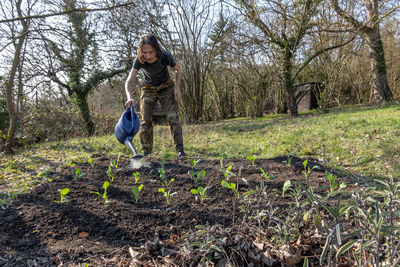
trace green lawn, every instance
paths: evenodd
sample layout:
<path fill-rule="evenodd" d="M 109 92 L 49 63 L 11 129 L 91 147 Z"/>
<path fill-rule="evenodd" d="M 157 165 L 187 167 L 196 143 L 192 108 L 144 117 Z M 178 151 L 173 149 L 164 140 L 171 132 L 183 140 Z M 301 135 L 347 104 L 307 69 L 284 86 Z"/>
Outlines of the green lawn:
<path fill-rule="evenodd" d="M 185 147 L 188 157 L 203 158 L 231 158 L 238 157 L 243 158 L 254 155 L 258 158 L 269 158 L 291 154 L 303 158 L 311 158 L 324 163 L 329 167 L 352 173 L 384 178 L 389 177 L 400 178 L 400 148 L 399 135 L 400 109 L 398 103 L 388 106 L 349 107 L 333 109 L 329 113 L 321 114 L 315 111 L 304 113 L 299 117 L 293 118 L 283 115 L 272 115 L 254 119 L 247 119 L 241 118 L 198 125 L 187 125 L 183 127 Z M 11 156 L 2 155 L 0 162 L 0 194 L 6 195 L 12 192 L 19 192 L 27 190 L 36 182 L 43 178 L 50 172 L 66 166 L 71 166 L 71 172 L 77 163 L 86 162 L 89 158 L 96 157 L 100 155 L 115 158 L 119 155 L 127 157 L 131 156 L 129 149 L 118 143 L 113 134 L 105 136 L 76 139 L 65 141 L 39 144 Z M 154 155 L 160 157 L 166 154 L 176 155 L 173 150 L 168 126 L 155 126 Z M 136 135 L 134 142 L 140 152 L 139 139 Z"/>

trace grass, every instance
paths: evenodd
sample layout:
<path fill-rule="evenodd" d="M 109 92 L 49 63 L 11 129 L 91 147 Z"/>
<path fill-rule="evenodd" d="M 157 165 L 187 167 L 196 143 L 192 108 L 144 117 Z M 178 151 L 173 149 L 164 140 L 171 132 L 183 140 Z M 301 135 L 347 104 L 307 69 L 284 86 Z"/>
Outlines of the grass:
<path fill-rule="evenodd" d="M 187 125 L 183 127 L 185 150 L 189 157 L 206 159 L 211 158 L 245 158 L 250 155 L 259 158 L 271 158 L 290 154 L 303 158 L 312 158 L 320 161 L 329 167 L 356 174 L 361 174 L 378 178 L 400 177 L 400 142 L 398 142 L 400 135 L 400 113 L 399 104 L 387 106 L 373 106 L 351 107 L 333 109 L 330 113 L 320 114 L 315 111 L 303 113 L 297 118 L 292 118 L 285 115 L 272 115 L 254 119 L 240 118 L 198 125 Z M 101 155 L 116 159 L 118 155 L 132 156 L 129 150 L 126 146 L 119 144 L 114 135 L 97 137 L 83 138 L 35 145 L 30 148 L 12 156 L 1 155 L 0 164 L 0 201 L 6 196 L 11 197 L 14 193 L 28 191 L 34 184 L 47 177 L 51 171 L 63 170 L 67 166 L 72 170 L 76 164 L 87 162 L 89 158 L 96 157 Z M 154 155 L 161 158 L 165 155 L 176 156 L 172 146 L 170 134 L 168 126 L 156 126 L 154 134 Z M 139 136 L 134 137 L 136 147 L 140 152 Z"/>

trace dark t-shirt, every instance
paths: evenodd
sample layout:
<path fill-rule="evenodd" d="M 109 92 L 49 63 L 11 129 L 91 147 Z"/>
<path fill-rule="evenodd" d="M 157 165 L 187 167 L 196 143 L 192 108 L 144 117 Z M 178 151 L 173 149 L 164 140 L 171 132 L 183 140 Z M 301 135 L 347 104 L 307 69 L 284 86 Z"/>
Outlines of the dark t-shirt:
<path fill-rule="evenodd" d="M 146 62 L 142 64 L 136 57 L 134 64 L 134 68 L 138 70 L 142 69 L 144 74 L 146 84 L 154 86 L 158 86 L 165 82 L 169 79 L 168 66 L 173 67 L 177 64 L 176 63 L 173 57 L 168 51 L 162 50 L 162 55 L 161 59 L 157 59 L 157 61 L 153 63 Z"/>

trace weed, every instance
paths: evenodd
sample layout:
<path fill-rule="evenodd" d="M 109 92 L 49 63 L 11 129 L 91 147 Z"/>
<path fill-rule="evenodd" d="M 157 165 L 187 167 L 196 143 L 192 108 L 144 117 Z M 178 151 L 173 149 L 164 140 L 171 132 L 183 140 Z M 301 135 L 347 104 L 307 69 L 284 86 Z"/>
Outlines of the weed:
<path fill-rule="evenodd" d="M 206 194 L 206 190 L 208 189 L 207 185 L 204 189 L 202 186 L 200 186 L 196 189 L 191 189 L 191 191 L 190 192 L 195 195 L 198 195 L 201 203 L 202 205 L 207 196 Z"/>
<path fill-rule="evenodd" d="M 158 192 L 161 192 L 164 196 L 166 200 L 167 205 L 170 205 L 171 201 L 171 197 L 176 194 L 178 193 L 176 192 L 171 193 L 171 189 L 170 188 L 167 192 L 165 189 L 166 188 L 160 188 L 159 187 Z"/>
<path fill-rule="evenodd" d="M 109 182 L 107 181 L 106 180 L 103 184 L 103 186 L 104 192 L 102 196 L 99 192 L 95 191 L 90 191 L 90 193 L 96 194 L 102 197 L 104 201 L 104 202 L 106 205 L 110 204 L 110 202 L 107 195 L 107 190 L 109 186 Z"/>
<path fill-rule="evenodd" d="M 142 190 L 143 186 L 143 184 L 142 184 L 138 186 L 132 186 L 132 189 L 131 190 L 133 194 L 135 197 L 136 204 L 137 203 L 138 203 L 140 191 Z"/>

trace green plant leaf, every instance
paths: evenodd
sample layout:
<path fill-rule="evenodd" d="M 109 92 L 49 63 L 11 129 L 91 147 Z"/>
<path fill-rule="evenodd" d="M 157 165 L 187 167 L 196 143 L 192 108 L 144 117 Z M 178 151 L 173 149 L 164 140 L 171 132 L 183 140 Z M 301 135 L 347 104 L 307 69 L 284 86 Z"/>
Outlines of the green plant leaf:
<path fill-rule="evenodd" d="M 190 192 L 195 195 L 199 194 L 198 193 L 198 190 L 196 189 L 191 189 Z"/>
<path fill-rule="evenodd" d="M 321 252 L 320 262 L 319 262 L 321 266 L 323 265 L 325 258 L 329 249 L 331 238 L 331 236 L 329 235 L 326 240 L 322 253 Z"/>
<path fill-rule="evenodd" d="M 339 249 L 336 254 L 336 259 L 338 260 L 340 256 L 352 247 L 354 246 L 354 244 L 359 240 L 352 240 L 348 242 L 341 247 Z"/>
<path fill-rule="evenodd" d="M 68 194 L 70 190 L 69 188 L 64 188 L 60 190 L 60 194 L 64 196 Z"/>
<path fill-rule="evenodd" d="M 308 267 L 309 265 L 308 257 L 306 257 L 304 258 L 303 267 Z"/>
<path fill-rule="evenodd" d="M 103 186 L 104 190 L 107 190 L 108 186 L 109 188 L 109 183 L 110 182 L 106 181 L 103 183 Z"/>

